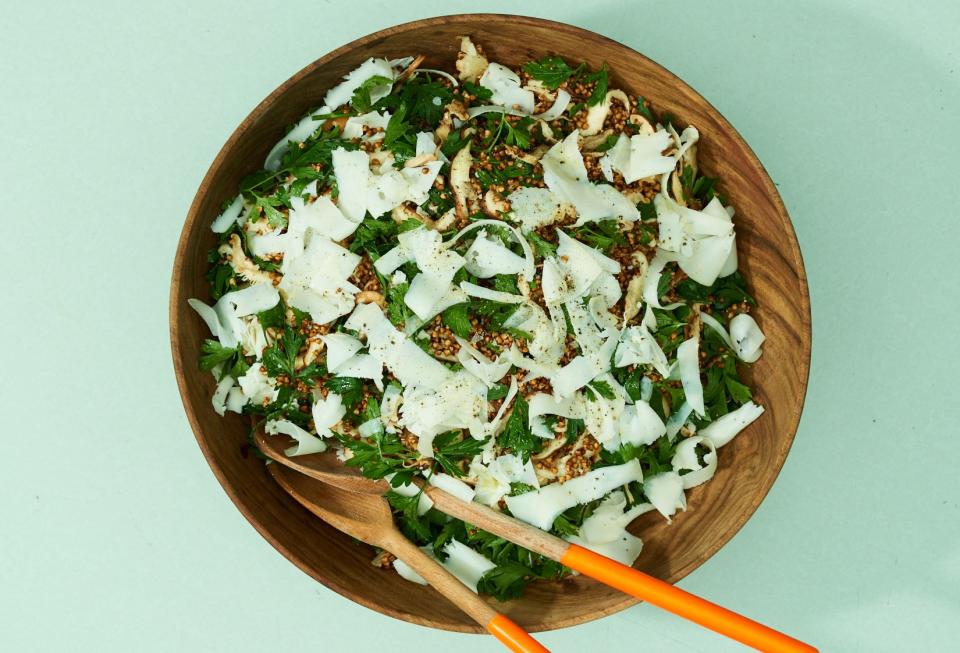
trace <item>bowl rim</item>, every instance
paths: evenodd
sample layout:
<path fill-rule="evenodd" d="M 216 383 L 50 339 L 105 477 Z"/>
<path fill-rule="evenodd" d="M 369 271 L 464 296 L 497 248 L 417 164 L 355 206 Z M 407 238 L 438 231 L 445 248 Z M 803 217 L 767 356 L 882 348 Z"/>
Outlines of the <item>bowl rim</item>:
<path fill-rule="evenodd" d="M 175 252 L 168 307 L 171 353 L 179 392 L 190 427 L 208 465 L 232 503 L 261 536 L 293 564 L 326 587 L 355 602 L 385 615 L 406 621 L 457 632 L 483 633 L 483 628 L 448 624 L 426 623 L 418 617 L 383 606 L 317 574 L 295 553 L 282 544 L 247 507 L 236 488 L 228 480 L 204 439 L 198 419 L 190 407 L 184 371 L 185 363 L 179 351 L 180 327 L 176 314 L 185 298 L 182 293 L 182 264 L 189 236 L 200 218 L 199 209 L 217 171 L 236 142 L 288 89 L 314 70 L 341 55 L 384 37 L 435 25 L 461 23 L 466 29 L 479 21 L 490 23 L 513 23 L 548 28 L 579 37 L 588 37 L 599 45 L 626 50 L 658 70 L 664 78 L 689 89 L 715 116 L 720 126 L 743 148 L 760 168 L 763 192 L 772 199 L 776 210 L 786 218 L 789 245 L 782 253 L 795 269 L 802 289 L 799 328 L 806 337 L 801 338 L 802 383 L 794 414 L 790 416 L 792 425 L 770 463 L 776 468 L 771 482 L 755 499 L 702 553 L 686 565 L 673 571 L 667 582 L 677 583 L 703 564 L 732 539 L 755 513 L 777 480 L 797 433 L 808 388 L 812 345 L 812 319 L 808 280 L 795 229 L 785 205 L 768 172 L 747 142 L 718 109 L 691 86 L 659 63 L 619 41 L 575 25 L 532 16 L 496 13 L 465 13 L 436 16 L 402 23 L 359 37 L 327 53 L 303 67 L 278 86 L 244 118 L 221 147 L 207 170 L 189 207 Z M 527 629 L 534 632 L 564 628 L 592 621 L 618 612 L 640 601 L 625 594 L 622 601 L 602 610 L 541 623 Z"/>

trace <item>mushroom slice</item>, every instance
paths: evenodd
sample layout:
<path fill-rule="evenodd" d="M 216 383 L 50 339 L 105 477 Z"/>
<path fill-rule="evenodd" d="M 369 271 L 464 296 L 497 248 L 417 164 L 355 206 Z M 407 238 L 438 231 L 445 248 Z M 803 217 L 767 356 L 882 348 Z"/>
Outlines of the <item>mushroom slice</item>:
<path fill-rule="evenodd" d="M 419 67 L 425 59 L 425 55 L 420 54 L 415 59 L 395 78 L 395 83 L 399 83 L 407 80 Z"/>
<path fill-rule="evenodd" d="M 470 182 L 470 173 L 473 160 L 469 145 L 459 151 L 451 163 L 450 182 L 455 198 L 455 205 L 458 218 L 465 221 L 471 212 L 471 207 L 476 201 L 475 191 Z"/>
<path fill-rule="evenodd" d="M 629 117 L 629 122 L 638 127 L 638 134 L 643 135 L 651 135 L 655 133 L 655 129 L 647 119 L 639 114 L 631 114 Z"/>
<path fill-rule="evenodd" d="M 272 286 L 280 276 L 275 272 L 267 272 L 263 270 L 251 259 L 247 256 L 242 247 L 240 236 L 236 234 L 231 234 L 229 241 L 218 248 L 218 253 L 225 256 L 237 274 L 254 283 L 266 283 Z"/>
<path fill-rule="evenodd" d="M 581 135 L 585 136 L 589 136 L 600 132 L 610 111 L 612 100 L 617 100 L 626 108 L 630 108 L 630 102 L 628 96 L 621 90 L 615 89 L 607 92 L 603 101 L 589 109 L 586 117 L 587 125 L 586 129 L 581 130 Z"/>
<path fill-rule="evenodd" d="M 398 223 L 402 223 L 409 219 L 414 219 L 420 222 L 429 228 L 434 228 L 435 223 L 430 217 L 422 214 L 408 203 L 404 203 L 395 207 L 391 212 L 391 216 L 394 221 Z"/>
<path fill-rule="evenodd" d="M 466 121 L 471 118 L 466 108 L 460 101 L 454 100 L 445 107 L 444 114 L 435 132 L 440 145 L 446 140 L 453 126 L 453 119 L 456 118 L 462 121 Z"/>
<path fill-rule="evenodd" d="M 636 264 L 637 272 L 628 284 L 624 301 L 623 325 L 625 325 L 638 314 L 643 300 L 643 291 L 648 267 L 649 267 L 646 257 L 640 250 L 633 253 L 633 258 Z"/>
<path fill-rule="evenodd" d="M 499 193 L 492 189 L 489 189 L 484 196 L 482 205 L 485 213 L 493 218 L 498 218 L 501 214 L 511 211 L 511 204 Z"/>
<path fill-rule="evenodd" d="M 602 145 L 613 132 L 613 129 L 605 129 L 594 134 L 583 138 L 582 141 L 581 148 L 584 153 L 594 153 L 598 147 Z"/>
<path fill-rule="evenodd" d="M 488 60 L 479 51 L 471 39 L 467 36 L 461 37 L 460 51 L 457 57 L 456 66 L 460 80 L 476 83 L 481 75 L 485 72 L 488 65 Z"/>
<path fill-rule="evenodd" d="M 457 217 L 455 207 L 449 210 L 443 215 L 435 221 L 433 227 L 436 231 L 443 232 L 447 230 L 453 226 Z"/>

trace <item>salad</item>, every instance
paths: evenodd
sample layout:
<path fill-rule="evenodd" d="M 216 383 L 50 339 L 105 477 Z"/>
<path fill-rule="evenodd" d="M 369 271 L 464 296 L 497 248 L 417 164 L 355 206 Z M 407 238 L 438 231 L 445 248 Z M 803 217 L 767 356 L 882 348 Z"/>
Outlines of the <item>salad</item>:
<path fill-rule="evenodd" d="M 453 72 L 424 68 L 424 56 L 390 60 L 372 57 L 343 78 L 268 154 L 262 170 L 246 177 L 211 225 L 220 242 L 210 253 L 208 277 L 214 305 L 189 300 L 213 334 L 201 345 L 200 366 L 214 374 L 213 408 L 248 415 L 254 430 L 292 437 L 291 457 L 330 450 L 369 477 L 390 480 L 389 502 L 404 533 L 475 590 L 503 599 L 519 596 L 528 582 L 570 574 L 561 565 L 436 511 L 414 478 L 506 512 L 521 520 L 630 565 L 639 555 L 643 543 L 626 528 L 639 514 L 656 510 L 668 521 L 687 507 L 685 491 L 710 479 L 719 465 L 718 450 L 763 413 L 737 369 L 760 358 L 764 337 L 750 313 L 756 305 L 738 268 L 734 214 L 716 180 L 703 174 L 697 163 L 698 132 L 614 85 L 607 66 L 594 70 L 552 55 L 512 68 L 487 59 L 481 46 L 463 36 Z M 413 571 L 382 551 L 373 562 L 422 583 Z"/>

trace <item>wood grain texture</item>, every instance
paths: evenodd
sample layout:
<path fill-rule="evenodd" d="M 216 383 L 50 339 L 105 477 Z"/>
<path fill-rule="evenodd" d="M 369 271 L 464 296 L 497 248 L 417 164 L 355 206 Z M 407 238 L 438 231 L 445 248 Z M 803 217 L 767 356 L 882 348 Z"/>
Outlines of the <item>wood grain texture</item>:
<path fill-rule="evenodd" d="M 765 415 L 719 452 L 720 466 L 714 479 L 688 493 L 689 508 L 669 525 L 653 512 L 643 516 L 630 527 L 646 543 L 635 567 L 674 583 L 708 559 L 742 527 L 772 486 L 790 448 L 800 417 L 808 376 L 811 341 L 809 296 L 799 247 L 785 207 L 760 162 L 732 126 L 702 97 L 664 68 L 623 45 L 589 31 L 554 22 L 524 17 L 480 14 L 444 17 L 404 24 L 367 36 L 331 52 L 294 75 L 252 111 L 221 149 L 202 182 L 185 221 L 175 260 L 170 295 L 170 333 L 174 365 L 184 407 L 203 454 L 227 493 L 253 526 L 287 558 L 326 586 L 363 605 L 392 616 L 428 626 L 467 632 L 480 632 L 475 623 L 427 589 L 370 566 L 370 550 L 312 516 L 270 479 L 261 460 L 242 454 L 248 427 L 237 414 L 222 418 L 211 409 L 212 377 L 197 368 L 197 355 L 207 328 L 185 302 L 190 296 L 210 300 L 204 275 L 207 250 L 216 243 L 209 226 L 223 200 L 234 196 L 241 177 L 259 168 L 268 150 L 307 109 L 319 105 L 326 90 L 367 57 L 426 53 L 428 66 L 450 69 L 458 48 L 458 36 L 468 34 L 484 46 L 491 59 L 511 65 L 552 53 L 595 66 L 610 62 L 613 85 L 647 97 L 656 108 L 700 129 L 699 160 L 706 173 L 720 178 L 723 191 L 737 210 L 736 223 L 741 268 L 761 307 L 754 315 L 767 336 L 764 356 L 745 374 L 759 402 L 767 408 Z M 499 610 L 530 631 L 567 627 L 619 611 L 636 601 L 589 579 L 580 577 L 559 582 L 533 584 L 523 599 L 496 605 Z"/>

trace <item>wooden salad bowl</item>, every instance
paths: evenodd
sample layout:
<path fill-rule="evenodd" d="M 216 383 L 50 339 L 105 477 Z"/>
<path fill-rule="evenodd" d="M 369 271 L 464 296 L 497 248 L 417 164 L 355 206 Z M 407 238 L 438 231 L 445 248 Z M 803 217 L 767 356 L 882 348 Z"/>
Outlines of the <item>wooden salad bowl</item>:
<path fill-rule="evenodd" d="M 211 409 L 212 377 L 197 366 L 199 347 L 209 331 L 186 302 L 193 296 L 209 302 L 206 254 L 216 241 L 209 227 L 224 200 L 235 196 L 240 178 L 260 168 L 269 148 L 309 109 L 321 105 L 325 92 L 369 56 L 393 58 L 421 53 L 427 56 L 425 66 L 452 70 L 461 35 L 471 35 L 493 61 L 514 65 L 549 54 L 598 67 L 607 62 L 611 69 L 611 85 L 648 98 L 656 110 L 669 112 L 681 125 L 694 124 L 700 131 L 699 162 L 708 175 L 719 177 L 723 191 L 734 208 L 740 266 L 759 305 L 754 314 L 766 336 L 765 355 L 744 373 L 766 413 L 719 452 L 719 468 L 713 480 L 688 492 L 688 510 L 677 515 L 669 525 L 656 511 L 642 516 L 629 528 L 645 542 L 635 567 L 669 582 L 677 582 L 698 567 L 734 536 L 763 500 L 781 470 L 798 426 L 807 384 L 811 346 L 811 323 L 808 289 L 799 246 L 784 204 L 762 165 L 740 135 L 705 99 L 667 70 L 628 47 L 587 30 L 547 20 L 505 15 L 475 14 L 434 18 L 400 25 L 366 36 L 327 54 L 291 77 L 257 106 L 222 147 L 203 180 L 188 213 L 175 257 L 170 294 L 170 332 L 174 367 L 186 413 L 204 456 L 230 498 L 261 535 L 298 567 L 334 591 L 376 611 L 411 622 L 454 631 L 481 632 L 472 620 L 429 588 L 405 581 L 398 574 L 371 566 L 371 549 L 336 531 L 303 508 L 271 479 L 262 460 L 247 453 L 248 422 L 234 413 L 222 418 Z M 589 621 L 629 607 L 635 600 L 588 578 L 531 584 L 522 599 L 497 604 L 497 608 L 529 631 L 555 629 Z"/>

